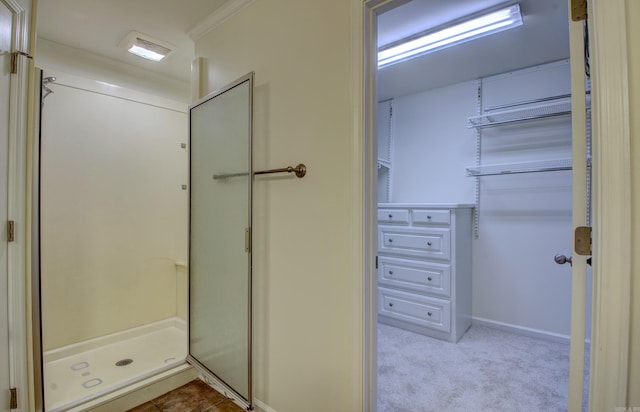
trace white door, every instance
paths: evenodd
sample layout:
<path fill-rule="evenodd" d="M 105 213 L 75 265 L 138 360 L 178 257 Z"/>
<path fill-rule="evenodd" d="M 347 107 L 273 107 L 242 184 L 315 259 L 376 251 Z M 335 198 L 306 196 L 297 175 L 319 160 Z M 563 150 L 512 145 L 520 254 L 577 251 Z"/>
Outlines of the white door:
<path fill-rule="evenodd" d="M 572 217 L 574 233 L 577 227 L 586 226 L 590 224 L 588 217 L 587 167 L 587 147 L 585 73 L 584 42 L 583 21 L 570 21 L 570 43 L 572 103 L 572 174 L 573 200 Z M 571 323 L 570 368 L 569 397 L 568 412 L 578 412 L 583 410 L 585 343 L 587 287 L 587 256 L 577 255 L 574 244 L 572 271 Z"/>
<path fill-rule="evenodd" d="M 9 390 L 10 386 L 9 365 L 8 306 L 8 244 L 7 240 L 8 202 L 8 164 L 9 158 L 8 154 L 9 146 L 9 110 L 11 70 L 11 50 L 13 26 L 13 14 L 1 0 L 0 3 L 0 228 L 0 287 L 0 411 L 9 411 Z"/>

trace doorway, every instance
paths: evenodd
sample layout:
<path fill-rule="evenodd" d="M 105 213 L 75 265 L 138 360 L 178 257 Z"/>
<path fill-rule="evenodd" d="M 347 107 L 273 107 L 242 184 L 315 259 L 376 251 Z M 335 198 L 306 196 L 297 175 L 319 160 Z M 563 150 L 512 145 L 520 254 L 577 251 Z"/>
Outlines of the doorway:
<path fill-rule="evenodd" d="M 459 287 L 451 256 L 457 251 L 431 261 L 420 261 L 413 239 L 402 239 L 405 234 L 417 235 L 429 228 L 454 230 L 452 217 L 463 206 L 473 204 L 475 216 L 470 229 L 472 240 L 472 304 L 470 330 L 486 328 L 565 345 L 564 390 L 567 386 L 570 325 L 571 273 L 568 266 L 558 266 L 553 259 L 556 254 L 571 253 L 571 121 L 567 112 L 541 122 L 525 121 L 526 127 L 510 123 L 497 127 L 485 124 L 473 125 L 486 111 L 501 112 L 532 108 L 547 110 L 550 102 L 560 105 L 570 102 L 571 89 L 568 56 L 568 34 L 564 32 L 565 50 L 552 57 L 527 60 L 535 52 L 546 48 L 541 44 L 521 43 L 519 47 L 530 52 L 525 58 L 519 56 L 508 65 L 505 47 L 495 46 L 485 49 L 480 45 L 483 39 L 475 40 L 473 52 L 485 56 L 468 65 L 456 52 L 469 49 L 455 47 L 417 58 L 425 63 L 421 71 L 407 63 L 404 68 L 383 68 L 378 73 L 378 99 L 392 113 L 387 124 L 378 123 L 379 130 L 391 131 L 378 141 L 389 144 L 391 156 L 378 164 L 380 180 L 378 218 L 378 313 L 379 321 L 443 340 L 447 337 L 430 331 L 418 325 L 431 322 L 413 310 L 418 306 L 427 306 L 427 315 L 451 332 L 457 313 L 465 314 L 464 303 L 455 301 L 455 287 Z M 450 282 L 451 291 L 437 291 L 416 297 L 415 291 L 430 285 L 416 287 L 416 270 L 424 270 L 424 263 L 430 264 L 431 282 Z M 553 20 L 567 26 L 566 3 L 556 2 L 538 2 L 535 8 L 523 1 L 524 26 L 535 24 L 527 15 L 537 7 L 546 8 L 554 15 Z M 378 29 L 382 41 L 385 22 L 400 23 L 401 9 L 422 2 L 415 1 L 379 16 Z M 419 91 L 419 85 L 429 82 L 414 76 L 408 86 L 401 81 L 416 72 L 429 78 L 429 69 L 440 82 Z M 413 218 L 421 214 L 434 216 L 434 212 L 446 213 L 448 221 L 428 222 Z M 476 70 L 476 77 L 451 77 L 453 73 L 460 73 L 458 66 Z M 481 73 L 487 66 L 487 55 L 501 62 L 491 70 Z M 427 61 L 438 52 L 442 57 L 427 67 Z M 430 13 L 434 13 L 435 2 L 424 1 Z M 450 343 L 462 338 L 458 345 L 465 342 L 465 336 L 449 337 Z M 430 310 L 438 304 L 448 306 L 438 312 Z M 470 13 L 495 5 L 486 3 Z M 442 318 L 450 319 L 449 326 L 442 323 Z M 415 9 L 404 15 L 418 15 Z M 566 392 L 561 405 L 566 408 Z M 379 333 L 379 346 L 385 344 Z M 536 91 L 525 90 L 534 84 Z M 448 266 L 446 271 L 434 265 Z"/>

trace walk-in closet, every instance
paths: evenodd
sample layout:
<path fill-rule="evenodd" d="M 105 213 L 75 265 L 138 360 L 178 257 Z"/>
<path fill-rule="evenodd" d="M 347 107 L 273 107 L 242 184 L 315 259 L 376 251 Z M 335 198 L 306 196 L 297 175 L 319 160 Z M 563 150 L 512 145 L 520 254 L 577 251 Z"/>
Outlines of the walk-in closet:
<path fill-rule="evenodd" d="M 567 3 L 563 0 L 523 0 L 519 2 L 412 0 L 378 16 L 379 69 L 377 78 L 378 208 L 377 284 L 378 348 L 378 411 L 438 411 L 567 410 L 571 314 L 572 192 L 572 96 Z M 463 41 L 457 28 L 499 13 L 509 17 L 510 29 L 488 29 L 489 35 L 480 36 L 481 28 L 462 28 L 475 33 Z M 427 44 L 417 56 L 382 59 L 409 41 L 417 42 L 430 37 L 436 38 L 434 45 Z M 447 44 L 446 33 L 459 37 Z"/>

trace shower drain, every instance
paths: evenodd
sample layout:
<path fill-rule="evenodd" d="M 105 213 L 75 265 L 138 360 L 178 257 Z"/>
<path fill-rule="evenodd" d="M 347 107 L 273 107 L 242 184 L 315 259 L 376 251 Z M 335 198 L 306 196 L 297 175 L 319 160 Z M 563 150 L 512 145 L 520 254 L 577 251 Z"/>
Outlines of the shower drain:
<path fill-rule="evenodd" d="M 134 362 L 133 361 L 132 359 L 122 359 L 124 360 L 120 360 L 114 364 L 117 366 L 125 366 L 130 364 Z"/>

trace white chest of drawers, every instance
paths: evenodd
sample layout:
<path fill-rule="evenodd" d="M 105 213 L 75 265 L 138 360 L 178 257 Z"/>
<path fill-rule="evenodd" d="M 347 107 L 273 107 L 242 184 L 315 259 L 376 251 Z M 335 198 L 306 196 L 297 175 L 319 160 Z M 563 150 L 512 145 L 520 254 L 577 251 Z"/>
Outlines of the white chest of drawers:
<path fill-rule="evenodd" d="M 416 204 L 384 203 L 378 205 L 378 318 L 380 322 L 451 342 L 457 342 L 471 325 L 471 267 L 472 205 L 446 204 Z"/>

